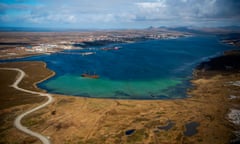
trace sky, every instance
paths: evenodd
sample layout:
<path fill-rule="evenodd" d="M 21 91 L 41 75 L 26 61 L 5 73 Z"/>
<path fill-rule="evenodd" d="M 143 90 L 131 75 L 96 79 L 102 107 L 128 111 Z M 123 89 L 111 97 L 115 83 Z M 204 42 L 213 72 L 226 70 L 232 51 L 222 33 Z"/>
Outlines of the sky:
<path fill-rule="evenodd" d="M 145 28 L 150 26 L 157 27 L 164 26 L 169 27 L 186 26 L 203 27 L 236 26 L 240 26 L 240 0 L 68 0 L 0 0 L 0 27 L 28 27 L 69 28 L 88 29 L 95 28 L 99 29 L 126 28 Z"/>

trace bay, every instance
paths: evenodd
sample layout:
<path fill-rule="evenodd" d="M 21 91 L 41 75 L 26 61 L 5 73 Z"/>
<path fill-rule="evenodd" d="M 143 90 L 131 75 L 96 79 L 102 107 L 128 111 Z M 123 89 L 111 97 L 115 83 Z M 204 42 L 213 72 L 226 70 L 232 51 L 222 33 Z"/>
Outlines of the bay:
<path fill-rule="evenodd" d="M 49 55 L 34 56 L 16 60 L 19 61 L 43 61 L 47 63 L 48 68 L 56 72 L 55 76 L 37 85 L 41 88 L 45 89 L 51 93 L 100 98 L 134 99 L 168 99 L 183 98 L 187 96 L 186 91 L 189 86 L 189 80 L 191 79 L 194 68 L 201 62 L 215 56 L 220 55 L 227 50 L 233 49 L 233 47 L 220 43 L 218 38 L 215 36 L 196 36 L 192 37 L 163 40 L 152 40 L 132 43 L 118 44 L 110 44 L 106 46 L 92 46 L 84 49 L 74 50 L 68 50 L 61 53 L 56 53 Z M 90 73 L 95 73 L 101 76 L 97 79 L 93 79 L 84 77 L 80 75 L 87 72 Z M 86 52 L 91 52 L 91 55 L 80 55 Z M 119 49 L 110 49 L 106 50 L 106 48 L 113 48 L 116 47 Z"/>

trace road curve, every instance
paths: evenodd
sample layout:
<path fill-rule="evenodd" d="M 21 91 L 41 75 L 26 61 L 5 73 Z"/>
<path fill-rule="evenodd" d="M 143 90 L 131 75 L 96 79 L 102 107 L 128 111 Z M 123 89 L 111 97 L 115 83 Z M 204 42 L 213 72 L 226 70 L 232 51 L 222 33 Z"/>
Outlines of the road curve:
<path fill-rule="evenodd" d="M 51 143 L 48 137 L 42 135 L 36 132 L 32 131 L 26 127 L 21 124 L 21 120 L 27 115 L 40 109 L 46 106 L 52 102 L 53 100 L 52 96 L 50 94 L 38 92 L 33 91 L 25 89 L 18 87 L 18 84 L 21 82 L 25 75 L 25 72 L 22 70 L 18 68 L 0 68 L 2 70 L 11 70 L 19 72 L 21 74 L 17 77 L 16 81 L 10 86 L 20 91 L 33 94 L 37 94 L 41 96 L 44 96 L 48 98 L 48 101 L 47 101 L 41 105 L 38 106 L 19 115 L 19 117 L 18 115 L 14 121 L 14 126 L 21 131 L 27 134 L 37 138 L 44 144 L 51 144 Z"/>

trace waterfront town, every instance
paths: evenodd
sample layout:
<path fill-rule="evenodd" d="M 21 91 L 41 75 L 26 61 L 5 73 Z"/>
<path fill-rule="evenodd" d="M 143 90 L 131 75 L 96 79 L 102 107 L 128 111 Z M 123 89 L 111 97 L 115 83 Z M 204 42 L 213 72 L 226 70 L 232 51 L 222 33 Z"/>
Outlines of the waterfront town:
<path fill-rule="evenodd" d="M 180 37 L 185 37 L 190 36 L 190 33 L 186 33 L 174 31 L 170 31 L 165 29 L 157 29 L 150 28 L 152 29 L 136 30 L 129 30 L 107 31 L 81 32 L 57 32 L 53 33 L 49 32 L 42 32 L 41 34 L 32 32 L 31 33 L 19 32 L 0 32 L 1 37 L 0 38 L 0 59 L 5 59 L 23 57 L 31 55 L 45 54 L 49 54 L 65 50 L 74 49 L 79 49 L 84 48 L 85 45 L 96 45 L 103 46 L 112 43 L 129 43 L 139 41 L 149 40 L 166 39 L 172 39 Z"/>

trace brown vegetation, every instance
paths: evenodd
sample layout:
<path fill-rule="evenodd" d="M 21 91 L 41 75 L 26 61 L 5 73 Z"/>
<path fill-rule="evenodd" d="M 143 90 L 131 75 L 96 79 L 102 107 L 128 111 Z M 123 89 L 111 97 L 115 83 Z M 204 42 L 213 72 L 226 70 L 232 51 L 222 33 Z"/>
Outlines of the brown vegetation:
<path fill-rule="evenodd" d="M 239 100 L 229 100 L 229 95 L 240 95 L 240 88 L 229 85 L 226 83 L 240 78 L 240 73 L 228 73 L 223 75 L 219 73 L 210 77 L 199 77 L 192 81 L 195 87 L 189 91 L 190 98 L 175 100 L 157 100 L 151 101 L 129 100 L 94 99 L 88 98 L 67 96 L 55 95 L 55 99 L 54 103 L 47 107 L 38 111 L 24 119 L 23 123 L 31 129 L 51 137 L 52 143 L 87 143 L 91 144 L 116 143 L 144 143 L 148 144 L 165 143 L 198 143 L 209 144 L 216 143 L 221 144 L 228 143 L 233 136 L 232 132 L 233 128 L 226 118 L 226 114 L 231 106 L 239 104 Z M 16 99 L 15 104 L 11 104 L 11 102 L 0 110 L 2 123 L 0 132 L 1 138 L 0 142 L 5 143 L 13 143 L 20 142 L 36 143 L 39 142 L 17 131 L 12 125 L 14 118 L 25 110 L 33 107 L 45 99 L 33 96 L 17 91 L 7 86 L 15 80 L 16 72 L 5 71 L 1 70 L 1 87 L 5 87 L 1 91 L 1 105 L 8 102 L 12 99 Z M 45 68 L 44 63 L 19 63 L 1 64 L 1 67 L 18 67 L 25 71 L 27 76 L 19 86 L 28 89 L 39 91 L 33 84 L 53 74 L 52 72 Z M 198 133 L 190 137 L 184 135 L 185 125 L 190 122 L 197 122 L 200 124 L 197 128 Z M 167 124 L 169 120 L 175 123 L 168 131 L 157 128 Z M 130 135 L 125 135 L 125 132 L 130 129 L 135 129 L 136 131 Z M 26 96 L 26 102 L 22 101 Z M 21 96 L 21 100 L 17 99 Z"/>

